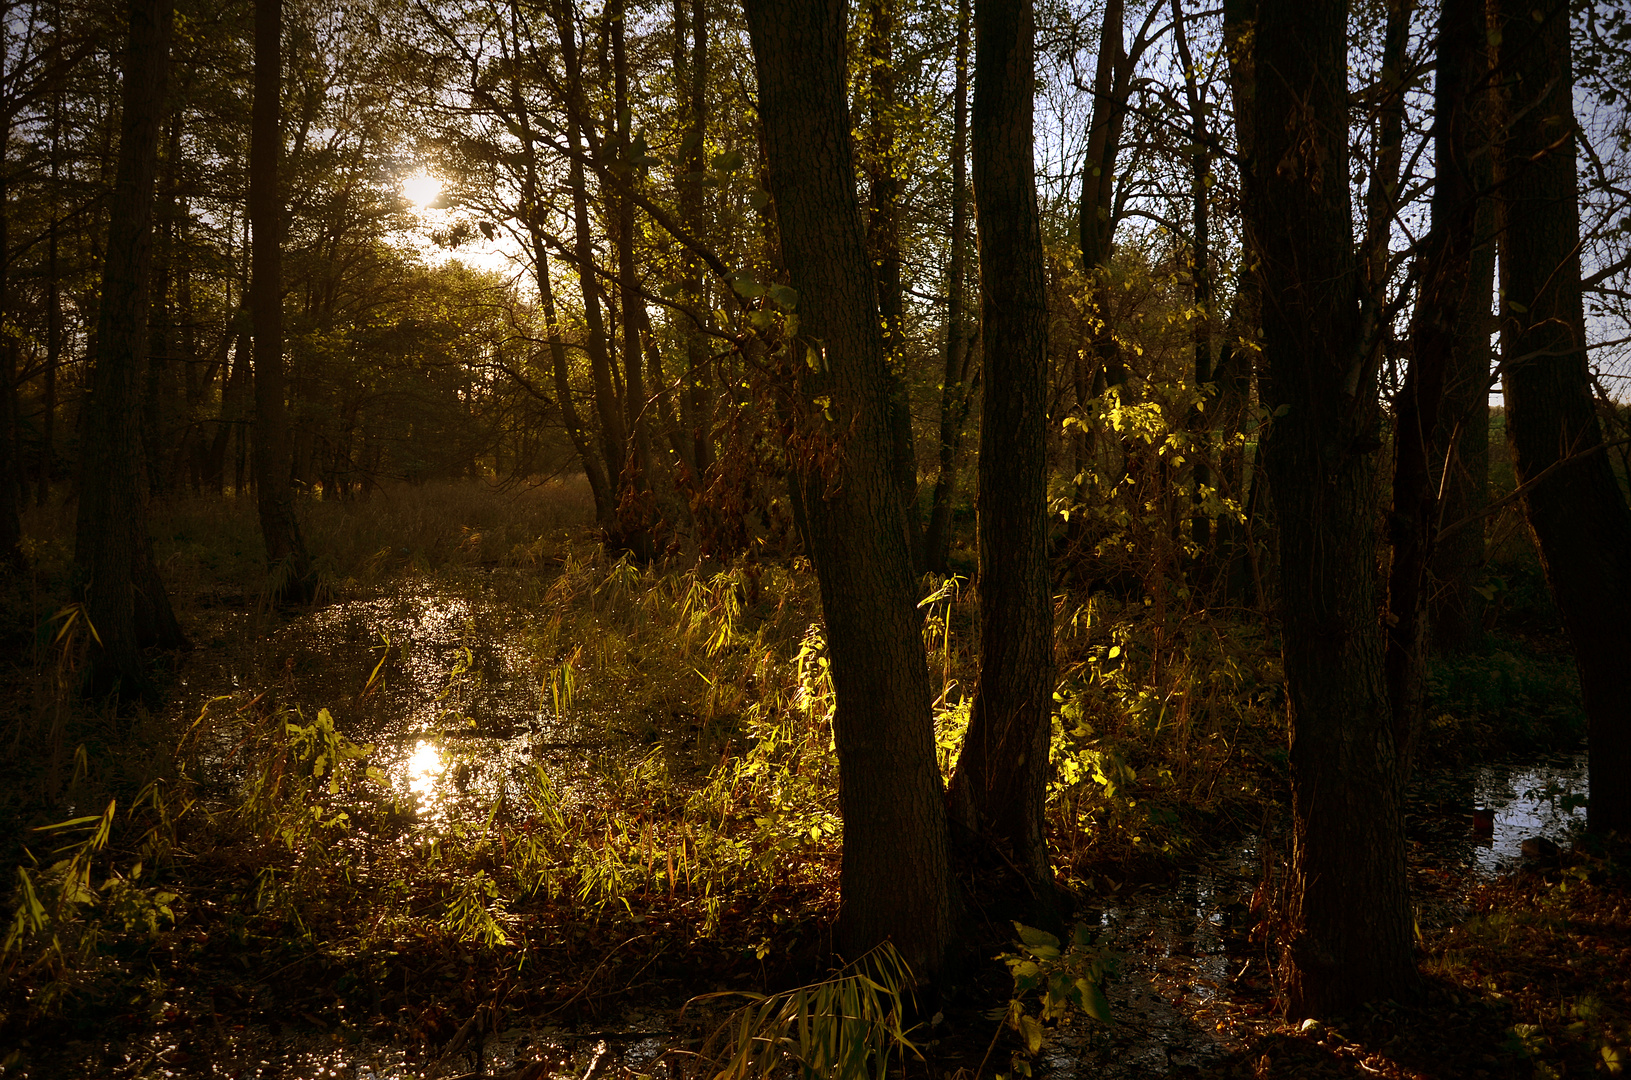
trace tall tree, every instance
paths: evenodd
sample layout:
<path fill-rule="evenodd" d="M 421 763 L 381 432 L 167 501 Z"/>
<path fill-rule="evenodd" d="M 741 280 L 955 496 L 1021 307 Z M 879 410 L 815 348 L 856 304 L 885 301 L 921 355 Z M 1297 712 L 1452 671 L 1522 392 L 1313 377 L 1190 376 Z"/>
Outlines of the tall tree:
<path fill-rule="evenodd" d="M 315 578 L 295 513 L 291 480 L 284 364 L 282 265 L 284 209 L 279 190 L 279 162 L 282 155 L 282 0 L 255 0 L 255 60 L 250 153 L 248 212 L 253 235 L 249 305 L 253 327 L 255 419 L 254 459 L 257 506 L 276 601 L 294 603 L 309 601 L 315 586 Z"/>
<path fill-rule="evenodd" d="M 863 156 L 866 164 L 868 243 L 877 277 L 880 325 L 883 330 L 889 376 L 891 449 L 896 484 L 906 509 L 906 520 L 915 569 L 923 569 L 922 530 L 917 508 L 918 478 L 907 380 L 905 371 L 904 298 L 902 275 L 900 173 L 901 165 L 897 148 L 898 101 L 894 46 L 896 35 L 896 0 L 867 0 L 865 7 L 865 91 L 869 112 Z"/>
<path fill-rule="evenodd" d="M 169 0 L 129 0 L 129 32 L 123 60 L 122 114 L 116 179 L 109 203 L 109 222 L 91 389 L 86 408 L 74 561 L 82 577 L 86 609 L 100 646 L 91 673 L 95 689 L 140 688 L 147 683 L 139 652 L 146 647 L 185 648 L 188 643 L 174 615 L 155 563 L 147 524 L 138 384 L 147 350 L 153 201 L 166 89 L 173 10 Z"/>
<path fill-rule="evenodd" d="M 845 82 L 845 0 L 748 0 L 745 6 L 756 70 L 769 186 L 802 331 L 792 359 L 799 371 L 801 416 L 790 453 L 804 504 L 822 600 L 837 701 L 835 728 L 844 830 L 839 947 L 850 956 L 890 939 L 921 977 L 938 976 L 952 935 L 952 902 L 943 793 L 934 751 L 929 683 L 902 505 L 892 477 L 884 345 L 878 322 L 877 294 L 858 204 Z"/>
<path fill-rule="evenodd" d="M 940 409 L 938 470 L 924 542 L 925 568 L 941 574 L 947 573 L 952 533 L 953 503 L 957 488 L 964 425 L 969 411 L 975 373 L 969 335 L 965 327 L 968 194 L 967 175 L 969 58 L 971 25 L 970 0 L 959 0 L 954 61 L 951 213 L 948 240 L 948 294 Z"/>
<path fill-rule="evenodd" d="M 1045 808 L 1054 677 L 1052 599 L 1047 544 L 1046 484 L 1047 348 L 1048 325 L 1043 246 L 1034 180 L 1033 104 L 1035 77 L 1034 14 L 1030 0 L 978 0 L 975 6 L 976 53 L 972 127 L 974 185 L 979 246 L 985 390 L 982 399 L 979 468 L 979 533 L 981 640 L 980 677 L 959 762 L 948 792 L 952 818 L 976 840 L 976 854 L 1018 869 L 1034 900 L 1032 919 L 1059 922 L 1046 840 Z M 988 858 L 994 845 L 1001 857 Z"/>
<path fill-rule="evenodd" d="M 1631 666 L 1631 626 L 1624 617 L 1631 604 L 1631 513 L 1603 447 L 1587 353 L 1581 278 L 1572 61 L 1568 3 L 1556 0 L 1537 12 L 1531 2 L 1496 0 L 1499 69 L 1504 97 L 1505 138 L 1500 147 L 1500 257 L 1503 388 L 1516 477 L 1525 490 L 1525 511 L 1549 584 L 1575 652 L 1588 723 L 1589 825 L 1593 830 L 1631 832 Z"/>
<path fill-rule="evenodd" d="M 1407 776 L 1421 724 L 1426 665 L 1429 567 L 1438 538 L 1443 455 L 1451 438 L 1462 446 L 1461 428 L 1488 427 L 1485 394 L 1490 277 L 1478 267 L 1480 212 L 1487 203 L 1489 148 L 1483 127 L 1490 85 L 1481 0 L 1445 0 L 1440 14 L 1435 104 L 1435 175 L 1431 228 L 1421 259 L 1419 297 L 1411 328 L 1411 361 L 1395 403 L 1393 503 L 1390 527 L 1393 551 L 1390 563 L 1387 674 L 1400 767 Z M 1481 330 L 1486 338 L 1484 371 L 1477 371 L 1473 339 Z M 1480 522 L 1465 527 L 1482 537 Z M 1447 397 L 1456 385 L 1461 391 L 1458 400 Z"/>
<path fill-rule="evenodd" d="M 1278 414 L 1264 448 L 1280 532 L 1283 653 L 1289 700 L 1294 829 L 1288 935 L 1282 960 L 1285 991 L 1293 1015 L 1326 1015 L 1375 998 L 1408 992 L 1415 979 L 1398 772 L 1383 670 L 1383 643 L 1378 611 L 1374 484 L 1378 438 L 1377 376 L 1372 353 L 1360 334 L 1359 273 L 1353 240 L 1347 140 L 1346 5 L 1263 0 L 1255 28 L 1256 150 L 1247 211 L 1261 251 L 1264 402 Z"/>

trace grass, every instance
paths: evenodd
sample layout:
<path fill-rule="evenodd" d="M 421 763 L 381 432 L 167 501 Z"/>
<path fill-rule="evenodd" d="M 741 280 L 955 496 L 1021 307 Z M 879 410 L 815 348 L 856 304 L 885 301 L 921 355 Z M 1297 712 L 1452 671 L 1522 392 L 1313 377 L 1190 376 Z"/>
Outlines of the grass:
<path fill-rule="evenodd" d="M 800 1017 L 814 998 L 773 997 L 826 962 L 840 856 L 831 690 L 814 577 L 801 559 L 642 566 L 609 556 L 587 533 L 593 507 L 581 483 L 504 491 L 453 483 L 383 489 L 369 504 L 302 503 L 302 523 L 323 577 L 323 600 L 314 611 L 283 616 L 259 603 L 265 580 L 254 508 L 247 500 L 180 499 L 154 507 L 155 550 L 197 650 L 168 659 L 169 706 L 119 714 L 78 703 L 70 692 L 85 637 L 37 632 L 66 601 L 71 509 L 32 510 L 27 522 L 36 571 L 7 616 L 20 661 L 5 673 L 9 756 L 0 783 L 10 894 L 0 993 L 0 1040 L 79 1040 L 79 1062 L 164 1034 L 167 1013 L 215 1019 L 191 1034 L 200 1056 L 230 1062 L 253 1051 L 232 1025 L 290 1024 L 341 1039 L 420 1047 L 429 1062 L 475 1017 L 489 1030 L 513 1016 L 593 1017 L 630 1000 L 675 1003 L 702 989 L 767 993 L 766 1016 Z M 1279 650 L 1252 613 L 1210 608 L 1180 581 L 1151 576 L 1142 597 L 1061 595 L 1056 612 L 1060 671 L 1048 827 L 1061 880 L 1084 895 L 1172 868 L 1245 833 L 1277 834 L 1287 779 Z M 924 628 L 944 771 L 953 770 L 977 670 L 978 598 L 962 579 L 925 581 Z M 1557 659 L 1499 650 L 1435 672 L 1441 714 L 1499 729 L 1533 704 L 1567 697 Z M 410 788 L 410 750 L 430 746 L 437 765 L 421 796 Z"/>

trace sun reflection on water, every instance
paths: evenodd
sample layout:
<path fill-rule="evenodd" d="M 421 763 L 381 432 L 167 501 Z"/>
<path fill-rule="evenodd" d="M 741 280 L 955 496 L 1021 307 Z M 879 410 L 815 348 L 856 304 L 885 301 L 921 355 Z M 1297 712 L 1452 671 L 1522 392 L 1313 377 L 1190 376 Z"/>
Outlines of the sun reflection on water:
<path fill-rule="evenodd" d="M 436 801 L 438 784 L 446 768 L 439 745 L 429 740 L 419 740 L 406 766 L 410 790 L 423 801 L 427 803 Z"/>

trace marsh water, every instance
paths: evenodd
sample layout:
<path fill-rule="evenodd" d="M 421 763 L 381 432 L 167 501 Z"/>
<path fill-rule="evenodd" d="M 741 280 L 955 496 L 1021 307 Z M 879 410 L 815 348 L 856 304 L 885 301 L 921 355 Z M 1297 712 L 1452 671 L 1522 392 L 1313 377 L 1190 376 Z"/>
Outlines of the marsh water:
<path fill-rule="evenodd" d="M 593 715 L 562 706 L 561 688 L 525 645 L 530 614 L 500 599 L 509 583 L 494 580 L 469 588 L 335 604 L 265 636 L 262 651 L 301 685 L 303 699 L 329 701 L 339 727 L 356 742 L 375 744 L 373 759 L 422 821 L 442 821 L 476 814 L 527 770 L 540 767 L 565 789 L 574 782 L 570 762 L 586 753 L 647 755 L 666 733 L 660 717 Z M 1175 1074 L 1219 1060 L 1236 1048 L 1217 1004 L 1235 983 L 1267 978 L 1267 959 L 1251 935 L 1251 895 L 1279 856 L 1266 841 L 1250 838 L 1161 882 L 1112 890 L 1080 914 L 1099 928 L 1099 943 L 1118 959 L 1109 994 L 1117 1023 L 1066 1025 L 1046 1050 L 1042 1069 L 1048 1076 L 1149 1077 Z M 1521 842 L 1540 835 L 1565 845 L 1584 817 L 1585 754 L 1571 753 L 1539 763 L 1486 764 L 1436 776 L 1413 797 L 1410 830 L 1414 860 L 1462 882 L 1497 874 L 1522 863 Z M 518 1024 L 468 1048 L 443 1062 L 442 1076 L 494 1073 L 543 1057 L 557 1076 L 579 1075 L 609 1059 L 644 1074 L 661 1073 L 657 1061 L 686 1035 L 671 1013 L 634 1008 L 595 1032 Z M 242 1076 L 336 1076 L 392 1080 L 421 1075 L 429 1063 L 396 1047 L 266 1038 L 256 1054 L 257 1035 L 245 1032 L 241 1049 L 255 1062 Z M 1427 903 L 1417 916 L 1425 924 L 1463 918 L 1454 902 Z M 1474 831 L 1473 808 L 1492 811 L 1493 829 Z M 163 1073 L 163 1051 L 155 1048 L 150 1067 Z"/>

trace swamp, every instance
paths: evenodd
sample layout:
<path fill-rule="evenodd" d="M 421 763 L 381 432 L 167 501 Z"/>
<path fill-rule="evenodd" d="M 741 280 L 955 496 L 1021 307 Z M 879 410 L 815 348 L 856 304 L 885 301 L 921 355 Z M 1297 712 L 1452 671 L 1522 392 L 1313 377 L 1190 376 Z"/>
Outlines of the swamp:
<path fill-rule="evenodd" d="M 1454 1078 L 1529 1080 L 1623 1075 L 1631 1048 L 1631 6 L 1562 0 L 329 0 L 7 0 L 0 31 L 0 1079 L 887 1080 Z"/>

